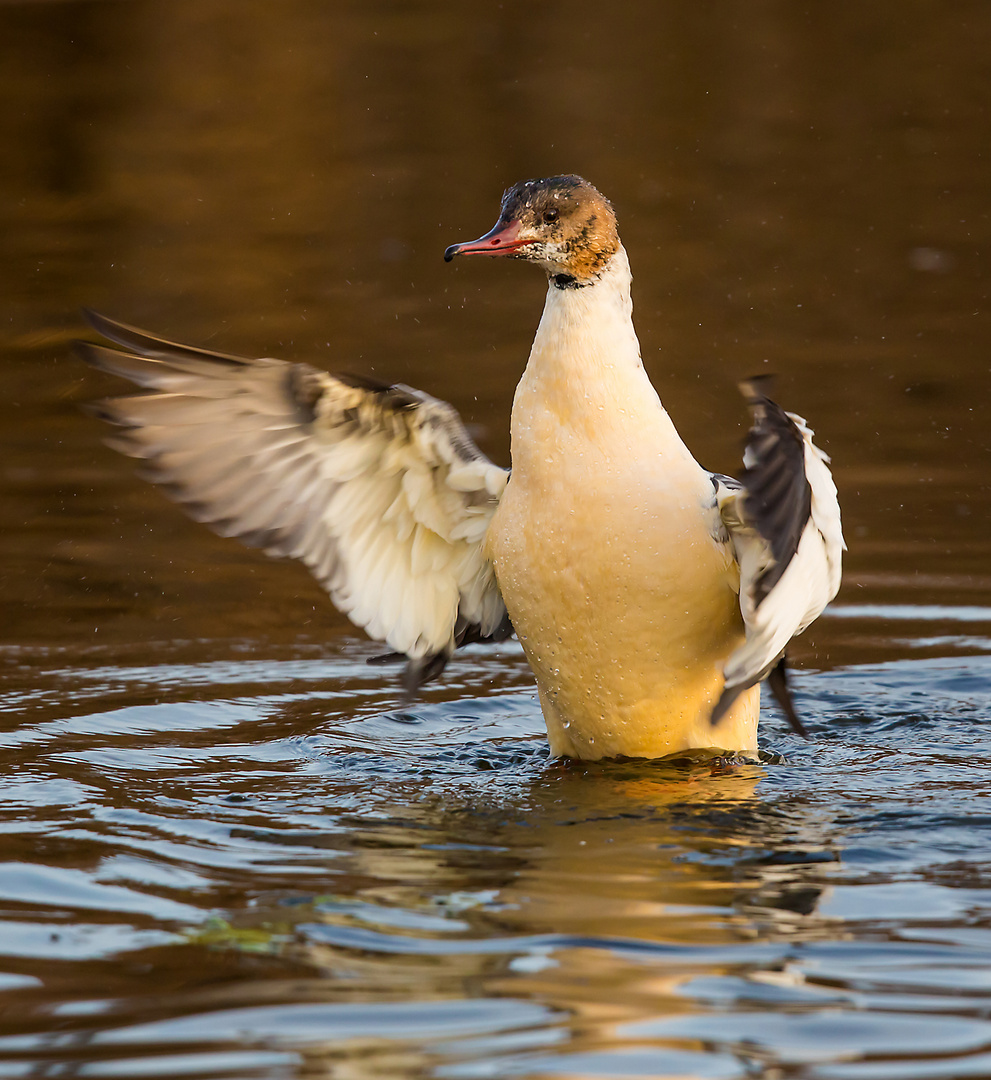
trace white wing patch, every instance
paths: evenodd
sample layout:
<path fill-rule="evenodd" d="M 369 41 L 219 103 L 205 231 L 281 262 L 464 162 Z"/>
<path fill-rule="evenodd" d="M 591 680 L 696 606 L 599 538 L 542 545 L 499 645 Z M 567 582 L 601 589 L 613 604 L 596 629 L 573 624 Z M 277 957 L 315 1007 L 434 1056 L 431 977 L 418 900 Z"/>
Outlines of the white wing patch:
<path fill-rule="evenodd" d="M 120 430 L 110 443 L 125 454 L 145 460 L 145 477 L 159 484 L 194 517 L 224 536 L 234 536 L 271 554 L 301 559 L 327 590 L 336 606 L 373 638 L 416 661 L 441 656 L 440 668 L 459 641 L 508 636 L 509 624 L 491 565 L 483 555 L 484 537 L 509 475 L 477 450 L 452 406 L 404 386 L 387 386 L 272 359 L 249 360 L 173 344 L 90 313 L 92 326 L 131 353 L 80 342 L 81 354 L 92 365 L 129 379 L 151 392 L 105 401 L 95 411 Z"/>
<path fill-rule="evenodd" d="M 755 415 L 744 459 L 746 468 L 743 481 L 713 476 L 719 512 L 740 568 L 740 606 L 746 633 L 745 642 L 730 656 L 724 668 L 725 690 L 712 715 L 716 723 L 739 693 L 767 676 L 791 641 L 815 619 L 839 590 L 844 543 L 836 488 L 828 467 L 828 458 L 813 442 L 813 432 L 802 417 L 785 412 L 761 394 L 753 383 L 744 385 Z"/>
<path fill-rule="evenodd" d="M 450 405 L 402 386 L 390 388 L 391 402 L 384 410 L 382 398 L 354 386 L 341 389 L 337 379 L 325 375 L 315 423 L 320 474 L 330 495 L 318 521 L 329 542 L 320 560 L 308 556 L 306 545 L 289 553 L 304 559 L 330 592 L 335 604 L 370 635 L 414 659 L 453 648 L 457 617 L 479 627 L 482 637 L 492 634 L 506 615 L 491 566 L 482 553 L 484 537 L 509 474 L 478 453 Z"/>

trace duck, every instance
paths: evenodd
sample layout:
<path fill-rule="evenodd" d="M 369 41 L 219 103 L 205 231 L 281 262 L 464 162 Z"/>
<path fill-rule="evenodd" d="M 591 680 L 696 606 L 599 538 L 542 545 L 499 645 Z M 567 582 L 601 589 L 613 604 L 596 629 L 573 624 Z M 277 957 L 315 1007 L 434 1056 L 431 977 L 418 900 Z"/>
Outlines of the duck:
<path fill-rule="evenodd" d="M 645 372 L 632 316 L 631 271 L 610 200 L 577 174 L 520 181 L 505 192 L 496 224 L 480 238 L 447 247 L 445 261 L 480 255 L 534 263 L 548 278 L 544 310 L 511 409 L 511 470 L 485 457 L 451 405 L 412 387 L 270 358 L 248 358 L 172 342 L 88 310 L 90 327 L 110 343 L 77 343 L 87 364 L 136 384 L 140 392 L 102 400 L 91 411 L 115 429 L 109 445 L 142 463 L 142 473 L 201 523 L 276 557 L 301 560 L 348 618 L 405 663 L 402 683 L 410 693 L 439 676 L 457 648 L 517 638 L 533 672 L 552 756 L 582 759 L 676 757 L 701 753 L 756 757 L 761 685 L 765 680 L 794 730 L 806 735 L 787 686 L 786 649 L 838 593 L 844 544 L 836 485 L 806 420 L 773 402 L 766 377 L 739 384 L 751 416 L 739 478 L 705 470 L 683 442 Z"/>

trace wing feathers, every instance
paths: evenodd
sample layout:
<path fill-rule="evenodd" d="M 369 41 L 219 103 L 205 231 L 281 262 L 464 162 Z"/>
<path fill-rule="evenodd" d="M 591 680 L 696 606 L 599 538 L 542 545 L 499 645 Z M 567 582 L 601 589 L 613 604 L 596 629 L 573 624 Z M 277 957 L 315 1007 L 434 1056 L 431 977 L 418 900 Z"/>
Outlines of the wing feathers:
<path fill-rule="evenodd" d="M 128 352 L 80 342 L 79 352 L 90 365 L 134 382 L 147 393 L 104 401 L 91 411 L 118 429 L 110 441 L 116 449 L 143 462 L 142 472 L 184 506 L 188 513 L 220 533 L 304 562 L 343 612 L 372 636 L 417 661 L 407 678 L 440 671 L 459 639 L 486 640 L 508 623 L 492 570 L 481 547 L 508 475 L 477 450 L 452 406 L 403 385 L 388 386 L 360 376 L 332 376 L 308 366 L 269 359 L 251 360 L 170 342 L 88 311 L 86 317 L 95 330 Z"/>
<path fill-rule="evenodd" d="M 118 321 L 109 319 L 90 309 L 83 309 L 84 318 L 98 334 L 117 344 L 133 350 L 143 357 L 164 359 L 172 363 L 181 363 L 203 359 L 207 361 L 207 366 L 215 368 L 218 363 L 239 367 L 250 365 L 252 361 L 233 355 L 202 349 L 168 341 Z"/>
<path fill-rule="evenodd" d="M 803 435 L 785 412 L 761 392 L 762 378 L 741 383 L 741 391 L 751 407 L 752 423 L 744 455 L 745 471 L 741 479 L 746 492 L 744 501 L 746 518 L 768 543 L 773 560 L 761 573 L 756 583 L 758 605 L 780 579 L 797 549 L 802 532 L 810 516 L 811 492 L 804 465 L 805 451 Z"/>
<path fill-rule="evenodd" d="M 740 569 L 740 605 L 746 633 L 745 641 L 729 658 L 724 668 L 725 689 L 711 716 L 716 724 L 742 691 L 770 675 L 791 639 L 804 630 L 821 612 L 839 589 L 844 545 L 836 489 L 827 465 L 828 459 L 812 441 L 813 433 L 801 417 L 785 412 L 765 395 L 761 379 L 740 385 L 751 407 L 752 423 L 744 454 L 745 470 L 740 482 L 713 476 L 718 508 Z M 775 694 L 788 695 L 783 668 L 774 681 Z M 792 720 L 793 708 L 785 713 Z"/>

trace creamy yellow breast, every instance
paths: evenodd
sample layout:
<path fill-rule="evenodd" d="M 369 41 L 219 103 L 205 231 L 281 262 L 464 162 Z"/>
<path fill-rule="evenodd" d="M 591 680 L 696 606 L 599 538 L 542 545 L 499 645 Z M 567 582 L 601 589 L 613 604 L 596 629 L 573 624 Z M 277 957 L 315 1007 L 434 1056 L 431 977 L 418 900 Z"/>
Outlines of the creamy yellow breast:
<path fill-rule="evenodd" d="M 512 422 L 513 473 L 489 531 L 488 548 L 506 606 L 536 677 L 553 753 L 588 758 L 622 755 L 655 757 L 695 748 L 755 751 L 759 688 L 746 692 L 728 717 L 714 730 L 708 718 L 722 688 L 722 664 L 744 636 L 734 584 L 735 566 L 726 545 L 718 540 L 711 481 L 682 443 L 642 369 L 631 317 L 628 267 L 622 250 L 596 287 L 572 290 L 551 289 L 526 371 L 515 395 Z"/>

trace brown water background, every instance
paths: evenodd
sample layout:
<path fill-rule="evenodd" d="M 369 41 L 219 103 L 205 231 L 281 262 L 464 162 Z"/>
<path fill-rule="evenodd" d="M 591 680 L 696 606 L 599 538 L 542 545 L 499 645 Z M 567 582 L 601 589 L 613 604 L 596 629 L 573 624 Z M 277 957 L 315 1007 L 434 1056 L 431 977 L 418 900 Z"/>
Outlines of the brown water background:
<path fill-rule="evenodd" d="M 4 810 L 10 939 L 92 940 L 91 922 L 118 929 L 91 951 L 8 948 L 16 1005 L 0 1017 L 0 1075 L 128 1075 L 99 1040 L 138 1018 L 205 1017 L 196 1042 L 169 1027 L 141 1042 L 145 1075 L 617 1075 L 911 1078 L 898 1019 L 877 1040 L 856 1025 L 878 1002 L 854 1000 L 869 950 L 801 962 L 835 985 L 846 1027 L 803 1029 L 800 1053 L 773 1024 L 809 1004 L 776 941 L 889 941 L 871 920 L 888 900 L 825 904 L 820 863 L 838 861 L 861 889 L 896 889 L 893 920 L 948 913 L 942 939 L 963 951 L 918 960 L 951 999 L 916 1001 L 907 1013 L 987 1016 L 987 988 L 973 973 L 965 1006 L 954 997 L 990 915 L 991 846 L 983 832 L 991 691 L 991 312 L 991 6 L 981 0 L 859 3 L 358 3 L 120 0 L 0 4 L 0 665 L 10 789 Z M 838 606 L 800 641 L 797 662 L 828 674 L 799 681 L 826 750 L 769 740 L 789 761 L 722 781 L 558 768 L 544 760 L 527 673 L 514 649 L 464 660 L 405 728 L 392 673 L 362 666 L 368 651 L 301 568 L 268 561 L 191 523 L 100 442 L 102 431 L 77 406 L 116 388 L 72 356 L 84 305 L 175 339 L 407 381 L 455 404 L 490 457 L 508 464 L 508 413 L 541 308 L 542 275 L 520 264 L 442 263 L 443 248 L 486 231 L 509 183 L 556 172 L 581 172 L 613 200 L 633 266 L 635 315 L 646 367 L 687 443 L 708 468 L 735 471 L 746 417 L 734 384 L 751 373 L 777 372 L 780 402 L 806 416 L 833 457 L 850 551 Z M 211 1058 L 213 1013 L 248 1006 L 260 984 L 287 1009 L 253 1042 L 251 1018 L 218 1040 L 239 1059 Z M 947 1047 L 925 1033 L 911 1054 L 945 1077 L 991 1039 L 983 1030 Z M 424 951 L 369 941 L 320 937 L 366 918 L 404 927 Z M 481 953 L 438 959 L 442 920 L 470 908 Z M 859 810 L 891 800 L 909 856 L 870 831 Z M 447 1022 L 429 1001 L 472 1005 L 451 1028 L 482 1040 L 472 1049 L 436 1049 Z M 314 1001 L 382 1006 L 371 1018 L 305 1020 Z M 702 989 L 651 947 L 663 939 L 700 951 L 684 963 L 710 980 Z M 525 961 L 500 968 L 485 950 L 502 935 L 526 934 Z M 181 935 L 207 915 L 259 935 L 195 940 Z M 770 1027 L 731 1027 L 757 986 Z M 722 1042 L 670 1023 L 715 1009 Z M 591 873 L 564 824 L 578 821 L 597 861 Z M 716 955 L 705 949 L 744 940 L 771 952 Z M 606 898 L 584 911 L 572 899 L 593 880 Z M 912 821 L 931 786 L 942 817 Z M 924 879 L 952 902 L 897 890 Z M 621 1033 L 610 1010 L 653 1028 Z M 765 873 L 783 849 L 797 871 Z M 54 1048 L 63 1029 L 91 1050 Z M 840 1044 L 877 1069 L 841 1064 Z M 205 1054 L 194 1061 L 168 1056 L 176 1043 Z M 144 898 L 117 905 L 119 880 Z"/>

